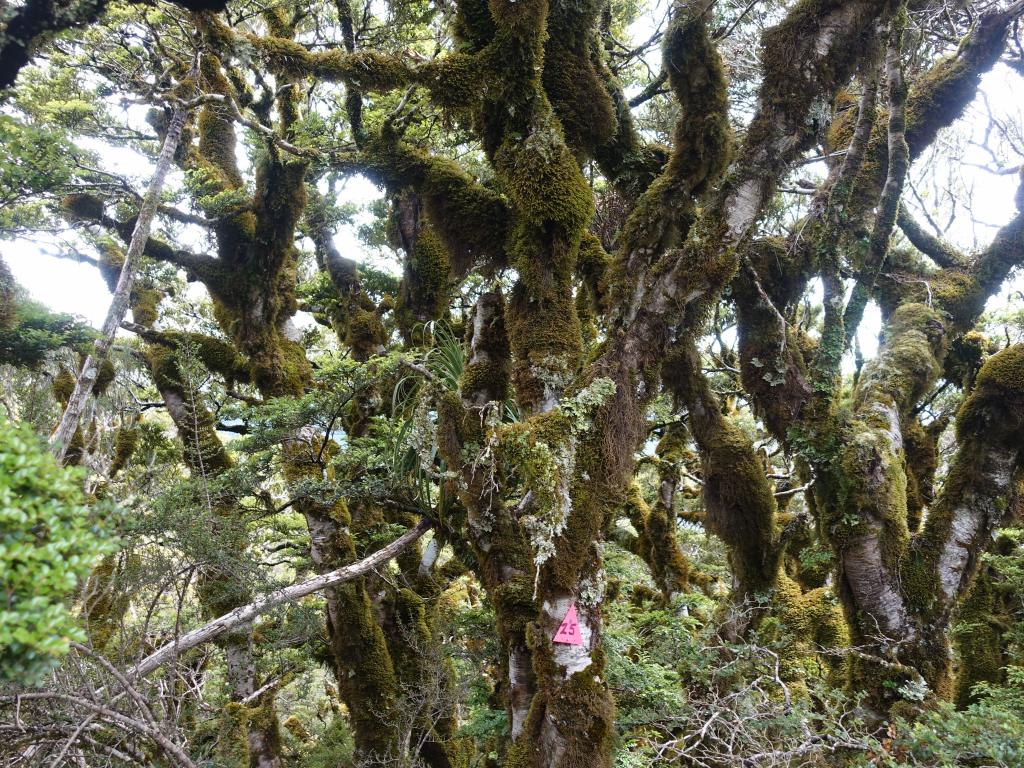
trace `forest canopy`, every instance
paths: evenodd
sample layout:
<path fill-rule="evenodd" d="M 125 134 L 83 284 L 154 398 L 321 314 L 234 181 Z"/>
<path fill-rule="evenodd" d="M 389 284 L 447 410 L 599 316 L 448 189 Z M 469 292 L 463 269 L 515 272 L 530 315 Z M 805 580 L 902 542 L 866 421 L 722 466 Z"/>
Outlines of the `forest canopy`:
<path fill-rule="evenodd" d="M 0 388 L 0 755 L 4 766 L 220 768 L 560 768 L 656 766 L 1024 766 L 1024 252 L 1024 0 L 25 0 L 0 6 Z M 59 283 L 84 264 L 105 281 L 111 306 L 101 329 L 32 297 L 15 276 L 48 268 Z"/>

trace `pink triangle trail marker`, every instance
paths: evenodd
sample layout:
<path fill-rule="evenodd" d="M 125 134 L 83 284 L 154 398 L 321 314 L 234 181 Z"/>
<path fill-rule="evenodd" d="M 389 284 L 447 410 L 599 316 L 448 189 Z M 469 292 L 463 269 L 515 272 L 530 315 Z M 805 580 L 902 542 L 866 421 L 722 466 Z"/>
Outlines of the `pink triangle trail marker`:
<path fill-rule="evenodd" d="M 553 642 L 558 643 L 574 645 L 582 645 L 583 643 L 581 636 L 577 612 L 575 604 L 570 606 L 566 615 L 554 636 Z"/>

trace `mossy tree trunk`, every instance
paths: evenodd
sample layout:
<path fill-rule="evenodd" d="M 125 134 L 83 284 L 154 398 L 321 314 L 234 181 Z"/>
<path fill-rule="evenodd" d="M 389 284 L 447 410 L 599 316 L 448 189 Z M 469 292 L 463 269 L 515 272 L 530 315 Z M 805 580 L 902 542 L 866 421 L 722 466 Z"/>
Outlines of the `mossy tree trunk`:
<path fill-rule="evenodd" d="M 342 46 L 306 46 L 296 33 L 303 14 L 289 2 L 262 13 L 262 35 L 207 12 L 192 17 L 205 45 L 196 85 L 206 98 L 178 161 L 203 187 L 196 200 L 216 244 L 216 256 L 191 254 L 154 240 L 145 251 L 207 285 L 216 318 L 237 357 L 225 369 L 243 372 L 266 400 L 302 398 L 313 384 L 312 368 L 295 331 L 298 231 L 310 236 L 335 296 L 327 319 L 356 363 L 366 363 L 390 349 L 385 307 L 362 289 L 357 265 L 334 248 L 327 204 L 316 189 L 322 173 L 363 174 L 388 190 L 405 261 L 395 325 L 411 347 L 416 325 L 446 315 L 451 284 L 474 271 L 485 280 L 510 275 L 511 289 L 481 288 L 466 333 L 469 356 L 457 391 L 423 382 L 438 416 L 438 448 L 450 473 L 440 481 L 459 500 L 438 524 L 488 591 L 496 612 L 510 739 L 502 747 L 504 765 L 555 768 L 611 764 L 614 724 L 602 642 L 603 536 L 630 493 L 635 455 L 649 433 L 643 418 L 660 391 L 672 395 L 700 455 L 707 526 L 728 546 L 736 602 L 769 594 L 803 648 L 846 638 L 825 588 L 803 589 L 782 571 L 785 541 L 775 494 L 749 437 L 733 422 L 705 376 L 697 341 L 726 287 L 737 314 L 741 379 L 769 433 L 797 460 L 819 533 L 837 558 L 836 588 L 854 639 L 858 682 L 881 705 L 919 679 L 942 693 L 949 688 L 949 647 L 943 638 L 1020 476 L 1020 347 L 993 356 L 972 381 L 958 419 L 959 450 L 941 492 L 925 493 L 935 471 L 935 434 L 926 434 L 917 409 L 946 369 L 950 354 L 1022 255 L 1023 215 L 972 260 L 915 231 L 897 209 L 907 167 L 962 110 L 1000 51 L 1016 11 L 987 11 L 955 54 L 903 87 L 902 4 L 883 0 L 800 0 L 763 37 L 758 105 L 738 142 L 731 131 L 725 70 L 709 28 L 711 5 L 703 0 L 674 1 L 664 41 L 665 78 L 681 112 L 670 151 L 643 143 L 605 53 L 612 31 L 597 1 L 458 0 L 453 27 L 456 49 L 428 61 L 358 49 L 351 6 L 338 3 Z M 451 764 L 452 709 L 435 718 L 402 719 L 407 685 L 423 677 L 438 616 L 430 605 L 447 584 L 427 548 L 402 557 L 400 588 L 370 576 L 326 593 L 332 661 L 353 724 L 359 758 L 409 762 L 414 742 L 431 765 Z M 403 517 L 364 499 L 331 499 L 306 492 L 332 483 L 323 449 L 329 439 L 295 427 L 281 453 L 285 478 L 308 525 L 314 566 L 327 571 L 361 555 L 358 534 Z M 478 140 L 490 177 L 481 184 L 455 162 L 420 149 L 403 108 L 363 124 L 364 96 L 424 89 L 435 107 Z M 673 456 L 678 426 L 657 450 L 666 466 L 653 510 L 633 504 L 643 549 L 666 599 L 686 585 L 687 569 L 675 541 Z M 790 240 L 755 237 L 784 175 L 822 141 L 841 154 Z M 303 86 L 343 83 L 351 142 L 305 148 Z M 628 215 L 611 256 L 589 229 L 595 195 L 583 170 L 592 160 L 627 203 Z M 886 323 L 883 349 L 844 393 L 840 365 L 869 298 L 881 305 Z M 819 277 L 825 289 L 823 332 L 815 339 L 797 323 L 799 301 Z M 941 269 L 888 252 L 893 229 L 898 222 Z M 343 427 L 360 438 L 380 409 L 361 391 Z M 251 185 L 235 159 L 239 123 L 258 139 Z M 856 116 L 825 119 L 855 75 L 863 90 Z M 164 397 L 184 436 L 197 418 L 164 376 Z M 555 644 L 552 637 L 571 606 L 577 608 L 583 645 Z M 122 234 L 127 228 L 81 197 L 68 208 Z M 883 79 L 879 63 L 883 29 L 889 29 Z M 247 674 L 242 647 L 228 668 Z M 726 631 L 737 636 L 747 627 L 734 617 Z M 266 72 L 239 74 L 254 62 Z"/>

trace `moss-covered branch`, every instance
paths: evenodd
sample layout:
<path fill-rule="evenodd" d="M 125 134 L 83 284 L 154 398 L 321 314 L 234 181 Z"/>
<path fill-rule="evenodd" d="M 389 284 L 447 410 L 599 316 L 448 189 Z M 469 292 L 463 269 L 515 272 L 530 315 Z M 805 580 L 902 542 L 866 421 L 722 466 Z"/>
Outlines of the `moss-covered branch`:
<path fill-rule="evenodd" d="M 475 264 L 482 264 L 488 267 L 501 265 L 507 262 L 506 249 L 510 215 L 507 204 L 500 194 L 476 181 L 453 161 L 431 155 L 402 142 L 386 128 L 379 135 L 367 141 L 362 157 L 353 165 L 346 164 L 346 170 L 358 170 L 397 193 L 410 187 L 419 195 L 429 220 L 447 250 L 454 276 L 462 276 Z"/>
<path fill-rule="evenodd" d="M 675 5 L 671 25 L 666 35 L 663 52 L 663 67 L 667 71 L 672 91 L 683 111 L 675 125 L 673 150 L 666 168 L 638 201 L 623 231 L 623 273 L 634 277 L 651 264 L 668 248 L 676 245 L 685 238 L 694 219 L 696 200 L 718 181 L 731 159 L 732 135 L 728 120 L 728 96 L 724 68 L 718 52 L 709 35 L 703 2 L 680 2 Z"/>
<path fill-rule="evenodd" d="M 933 611 L 947 614 L 969 586 L 980 564 L 980 554 L 988 546 L 995 528 L 1007 521 L 1014 476 L 1021 468 L 1021 447 L 1024 443 L 1024 345 L 1017 344 L 1002 351 L 987 360 L 978 374 L 974 390 L 961 407 L 956 422 L 958 449 L 937 502 L 930 508 L 922 536 L 915 543 L 915 552 L 936 570 L 939 606 Z"/>
<path fill-rule="evenodd" d="M 666 385 L 689 413 L 688 427 L 700 451 L 703 467 L 703 495 L 708 526 L 729 548 L 732 571 L 737 584 L 736 597 L 740 600 L 771 591 L 778 577 L 781 553 L 776 525 L 777 504 L 762 464 L 758 459 L 749 438 L 722 413 L 721 405 L 704 377 L 699 354 L 693 340 L 684 340 L 682 346 L 666 365 L 663 375 Z"/>
<path fill-rule="evenodd" d="M 325 51 L 312 51 L 300 43 L 284 37 L 251 34 L 243 36 L 234 36 L 234 45 L 251 45 L 271 69 L 285 76 L 310 78 L 323 82 L 342 82 L 361 93 L 385 93 L 408 85 L 417 85 L 427 89 L 434 100 L 442 106 L 454 109 L 470 107 L 480 100 L 485 83 L 482 57 L 459 52 L 450 52 L 436 59 L 421 61 L 371 50 L 332 49 Z M 225 27 L 221 35 L 232 34 Z"/>
<path fill-rule="evenodd" d="M 119 220 L 106 213 L 103 200 L 99 196 L 83 193 L 76 193 L 62 198 L 61 207 L 64 216 L 74 223 L 96 224 L 116 233 L 126 244 L 130 241 L 135 225 L 135 216 L 125 220 Z M 157 237 L 149 237 L 146 243 L 144 254 L 148 257 L 183 269 L 191 276 L 205 283 L 215 283 L 222 275 L 217 259 L 174 247 Z"/>

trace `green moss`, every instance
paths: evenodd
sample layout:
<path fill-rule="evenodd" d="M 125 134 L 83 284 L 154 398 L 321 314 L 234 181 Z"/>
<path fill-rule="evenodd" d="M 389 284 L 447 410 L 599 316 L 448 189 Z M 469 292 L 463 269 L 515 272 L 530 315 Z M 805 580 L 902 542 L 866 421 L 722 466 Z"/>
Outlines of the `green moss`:
<path fill-rule="evenodd" d="M 848 626 L 841 604 L 834 594 L 828 588 L 818 588 L 804 592 L 798 584 L 785 575 L 780 575 L 773 594 L 773 607 L 791 640 L 783 652 L 784 675 L 794 679 L 800 679 L 817 674 L 817 668 L 823 659 L 829 670 L 830 682 L 834 685 L 843 685 L 847 673 L 847 664 L 842 654 L 821 656 L 816 652 L 848 648 L 850 641 Z"/>
<path fill-rule="evenodd" d="M 416 73 L 416 79 L 430 90 L 432 100 L 440 106 L 458 112 L 477 105 L 480 101 L 484 84 L 484 70 L 479 57 L 457 52 L 451 52 L 422 66 Z"/>
<path fill-rule="evenodd" d="M 133 427 L 121 427 L 116 430 L 114 441 L 114 453 L 109 471 L 109 475 L 113 477 L 126 466 L 138 445 L 139 437 L 139 430 Z"/>
<path fill-rule="evenodd" d="M 958 411 L 956 427 L 958 441 L 962 444 L 974 440 L 996 445 L 1012 445 L 1021 438 L 1024 424 L 1021 414 L 1024 410 L 1024 345 L 1016 344 L 990 357 L 981 368 L 977 376 L 975 390 Z"/>
<path fill-rule="evenodd" d="M 505 581 L 492 590 L 490 595 L 495 607 L 499 633 L 505 643 L 511 643 L 524 635 L 527 625 L 537 618 L 538 605 L 533 596 L 534 588 L 533 578 L 526 576 L 522 576 Z"/>
<path fill-rule="evenodd" d="M 364 50 L 348 53 L 341 49 L 336 49 L 312 57 L 310 70 L 314 77 L 329 80 L 341 80 L 359 90 L 369 92 L 387 92 L 408 83 L 413 77 L 409 67 L 401 58 L 371 50 Z"/>
<path fill-rule="evenodd" d="M 92 223 L 102 220 L 105 214 L 103 200 L 97 196 L 85 193 L 76 193 L 63 197 L 60 204 L 62 212 L 71 220 Z"/>
<path fill-rule="evenodd" d="M 148 327 L 152 327 L 158 319 L 158 306 L 163 297 L 163 292 L 155 289 L 138 287 L 133 290 L 131 305 L 133 319 L 135 323 Z"/>
<path fill-rule="evenodd" d="M 1013 397 L 1018 397 L 1024 394 L 1024 345 L 1018 344 L 1006 349 L 988 359 L 981 368 L 977 377 L 977 388 L 991 389 L 993 394 L 1002 394 Z"/>
<path fill-rule="evenodd" d="M 312 736 L 300 719 L 293 714 L 282 722 L 282 727 L 298 741 L 304 743 L 312 741 Z"/>
<path fill-rule="evenodd" d="M 496 30 L 494 21 L 487 0 L 471 0 L 456 5 L 456 15 L 454 27 L 454 36 L 460 47 L 469 51 L 478 51 L 488 45 L 492 40 Z"/>
<path fill-rule="evenodd" d="M 248 733 L 251 711 L 245 705 L 234 702 L 226 703 L 220 712 L 216 754 L 217 765 L 223 768 L 249 768 L 249 754 Z"/>
<path fill-rule="evenodd" d="M 497 266 L 505 261 L 504 247 L 507 233 L 508 215 L 505 202 L 497 192 L 479 184 L 456 163 L 448 159 L 433 157 L 422 151 L 399 143 L 396 136 L 384 132 L 369 141 L 367 147 L 367 166 L 363 170 L 375 180 L 396 190 L 409 186 L 415 188 L 422 199 L 428 218 L 448 252 L 453 276 L 461 278 L 475 261 L 482 260 Z"/>
<path fill-rule="evenodd" d="M 948 380 L 957 384 L 964 390 L 973 389 L 977 374 L 985 358 L 989 340 L 982 333 L 971 331 L 953 340 L 943 362 L 944 370 L 944 377 Z"/>
<path fill-rule="evenodd" d="M 399 323 L 409 334 L 416 325 L 440 319 L 447 313 L 449 300 L 449 280 L 450 266 L 446 248 L 432 227 L 425 222 L 417 234 L 412 253 L 407 255 L 404 277 L 396 308 Z"/>
<path fill-rule="evenodd" d="M 179 367 L 179 358 L 177 350 L 157 344 L 148 344 L 143 352 L 154 382 L 161 393 L 179 399 L 187 414 L 175 423 L 181 439 L 184 460 L 190 471 L 196 474 L 215 473 L 222 471 L 231 465 L 231 461 L 216 431 L 216 425 L 211 413 L 198 403 Z"/>
<path fill-rule="evenodd" d="M 508 136 L 494 154 L 494 166 L 502 181 L 503 189 L 513 202 L 518 213 L 526 220 L 522 225 L 538 229 L 551 226 L 561 227 L 571 242 L 579 240 L 593 212 L 593 196 L 574 158 L 566 146 L 561 127 L 552 115 L 540 115 L 526 137 Z M 521 269 L 526 264 L 517 264 Z"/>
<path fill-rule="evenodd" d="M 114 635 L 120 629 L 120 623 L 129 605 L 129 594 L 119 582 L 122 575 L 118 556 L 108 554 L 93 569 L 83 590 L 83 614 L 88 635 L 93 648 L 102 651 L 106 649 Z"/>
<path fill-rule="evenodd" d="M 1000 14 L 988 14 L 973 27 L 970 36 L 962 41 L 956 53 L 939 61 L 921 76 L 914 78 L 907 103 L 907 141 L 914 157 L 932 143 L 939 130 L 955 121 L 974 97 L 982 74 L 998 60 L 1009 21 Z"/>
<path fill-rule="evenodd" d="M 765 478 L 764 469 L 753 450 L 749 439 L 735 425 L 722 420 L 713 434 L 700 441 L 704 470 L 704 495 L 708 526 L 730 547 L 730 561 L 734 575 L 742 585 L 752 593 L 763 592 L 774 584 L 778 571 L 779 552 L 776 541 L 777 535 L 775 524 L 776 504 L 771 488 Z"/>
<path fill-rule="evenodd" d="M 335 589 L 334 598 L 337 602 L 337 617 L 344 624 L 331 628 L 331 643 L 338 674 L 338 684 L 342 698 L 348 706 L 358 752 L 366 756 L 398 754 L 397 733 L 394 724 L 399 716 L 394 709 L 399 700 L 398 680 L 382 629 L 375 617 L 373 605 L 361 583 L 349 583 Z"/>
<path fill-rule="evenodd" d="M 977 578 L 968 595 L 960 607 L 954 635 L 959 661 L 957 668 L 955 701 L 958 708 L 963 709 L 976 700 L 971 691 L 975 685 L 982 682 L 997 684 L 1002 680 L 1002 670 L 1006 663 L 1003 656 L 1001 631 L 997 623 L 995 598 L 989 573 L 983 571 Z"/>
<path fill-rule="evenodd" d="M 199 167 L 207 169 L 211 178 L 221 185 L 221 190 L 242 187 L 243 181 L 237 167 L 234 121 L 228 108 L 222 105 L 208 105 L 201 110 L 197 122 L 199 140 L 197 158 Z M 202 85 L 208 91 L 220 94 L 230 93 L 231 87 L 221 71 L 221 62 L 215 55 L 207 55 L 202 58 L 200 69 Z"/>
<path fill-rule="evenodd" d="M 916 403 L 941 372 L 941 360 L 945 354 L 946 342 L 946 327 L 939 314 L 924 304 L 912 303 L 901 305 L 890 318 L 884 330 L 883 347 L 880 356 L 863 370 L 855 397 L 856 405 L 862 412 L 867 410 L 866 405 L 869 401 L 886 399 L 895 404 L 900 412 L 904 412 Z M 886 428 L 880 422 L 879 427 Z"/>
<path fill-rule="evenodd" d="M 603 6 L 594 0 L 586 0 L 578 3 L 554 3 L 549 6 L 542 78 L 543 86 L 565 133 L 567 145 L 575 152 L 590 155 L 599 146 L 610 140 L 616 127 L 614 106 L 595 66 L 591 52 L 598 42 L 594 37 L 597 16 Z"/>
<path fill-rule="evenodd" d="M 564 285 L 540 295 L 533 294 L 524 282 L 518 283 L 513 290 L 507 314 L 507 329 L 514 360 L 513 379 L 520 404 L 528 409 L 543 401 L 548 393 L 559 393 L 574 372 L 582 351 L 582 335 L 571 292 L 571 287 L 566 280 Z"/>
<path fill-rule="evenodd" d="M 351 306 L 345 329 L 344 342 L 352 351 L 353 358 L 360 361 L 365 361 L 382 350 L 385 333 L 383 324 L 372 302 L 354 302 Z"/>
<path fill-rule="evenodd" d="M 938 468 L 938 440 L 950 421 L 947 416 L 935 420 L 925 428 L 915 419 L 904 425 L 903 432 L 908 484 L 908 529 L 914 534 L 920 526 L 923 510 L 934 501 L 934 485 L 935 475 Z"/>
<path fill-rule="evenodd" d="M 104 394 L 115 379 L 117 371 L 116 367 L 109 357 L 105 357 L 100 364 L 97 372 L 97 376 L 93 388 L 93 393 L 98 396 Z"/>
<path fill-rule="evenodd" d="M 51 389 L 55 398 L 64 406 L 66 406 L 76 386 L 76 377 L 71 371 L 62 366 L 55 376 L 51 385 Z"/>
<path fill-rule="evenodd" d="M 817 49 L 822 39 L 821 26 L 823 18 L 835 14 L 843 4 L 837 0 L 799 0 L 780 23 L 764 32 L 760 57 L 763 65 L 764 80 L 759 93 L 759 112 L 749 126 L 746 139 L 747 146 L 760 147 L 773 136 L 787 136 L 795 152 L 810 146 L 817 136 L 819 123 L 814 117 L 815 100 L 824 95 L 829 98 L 847 83 L 871 42 L 882 3 L 872 3 L 854 8 L 852 13 L 843 19 L 845 46 L 833 47 L 834 36 L 827 38 L 829 47 L 827 56 Z M 797 69 L 791 65 L 795 61 L 807 62 Z"/>

